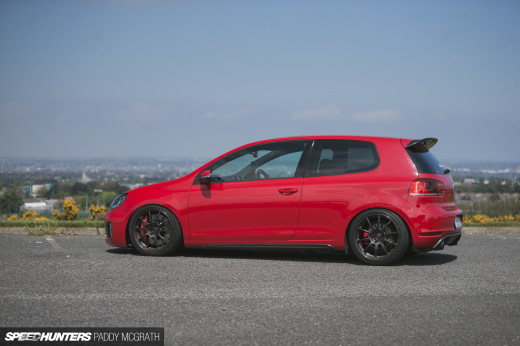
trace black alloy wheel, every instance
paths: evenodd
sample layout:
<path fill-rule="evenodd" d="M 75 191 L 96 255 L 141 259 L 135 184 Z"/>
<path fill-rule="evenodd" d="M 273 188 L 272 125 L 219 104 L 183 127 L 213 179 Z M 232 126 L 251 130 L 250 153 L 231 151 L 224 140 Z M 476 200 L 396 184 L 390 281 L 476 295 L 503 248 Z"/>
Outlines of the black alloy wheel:
<path fill-rule="evenodd" d="M 387 265 L 395 263 L 401 259 L 407 252 L 409 244 L 409 236 L 406 224 L 397 214 L 385 209 L 372 209 L 361 213 L 352 222 L 348 236 L 348 244 L 355 256 L 365 263 L 373 265 Z"/>
<path fill-rule="evenodd" d="M 177 219 L 171 211 L 161 206 L 152 205 L 139 208 L 131 217 L 129 225 L 129 233 L 132 244 L 141 254 L 147 255 L 160 256 L 174 253 L 182 245 L 182 233 L 180 225 Z"/>

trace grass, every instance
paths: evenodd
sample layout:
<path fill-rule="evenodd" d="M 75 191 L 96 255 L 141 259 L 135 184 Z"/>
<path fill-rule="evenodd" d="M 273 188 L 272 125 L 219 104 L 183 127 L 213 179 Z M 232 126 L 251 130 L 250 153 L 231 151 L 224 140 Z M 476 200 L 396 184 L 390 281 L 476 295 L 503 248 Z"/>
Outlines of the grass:
<path fill-rule="evenodd" d="M 6 221 L 8 220 L 0 220 L 0 227 L 20 227 L 25 229 L 28 234 L 35 236 L 53 235 L 58 227 L 65 228 L 97 228 L 99 232 L 99 228 L 104 228 L 104 221 L 73 220 L 75 221 L 52 220 L 46 221 L 24 220 Z"/>
<path fill-rule="evenodd" d="M 31 235 L 36 236 L 51 235 L 55 232 L 57 227 L 54 226 L 47 222 L 43 221 L 33 221 L 34 225 L 24 227 L 27 232 Z"/>
<path fill-rule="evenodd" d="M 53 228 L 55 229 L 59 227 L 70 228 L 104 228 L 104 221 L 73 220 L 75 221 L 52 220 L 46 221 L 22 220 L 9 221 L 5 220 L 0 220 L 0 227 L 13 227 L 36 228 L 43 228 L 41 227 Z"/>

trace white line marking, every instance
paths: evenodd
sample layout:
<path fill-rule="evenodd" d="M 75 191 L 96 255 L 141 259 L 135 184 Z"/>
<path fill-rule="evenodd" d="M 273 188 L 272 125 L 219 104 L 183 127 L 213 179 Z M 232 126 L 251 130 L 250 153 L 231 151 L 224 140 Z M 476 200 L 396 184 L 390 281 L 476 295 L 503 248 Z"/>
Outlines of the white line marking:
<path fill-rule="evenodd" d="M 513 236 L 507 236 L 495 234 L 487 234 L 488 236 L 501 239 L 505 240 L 512 239 L 518 239 L 516 240 L 520 239 L 519 237 Z"/>
<path fill-rule="evenodd" d="M 48 237 L 44 238 L 50 243 L 57 253 L 58 252 L 64 252 L 63 248 L 58 244 L 57 243 L 53 238 Z"/>

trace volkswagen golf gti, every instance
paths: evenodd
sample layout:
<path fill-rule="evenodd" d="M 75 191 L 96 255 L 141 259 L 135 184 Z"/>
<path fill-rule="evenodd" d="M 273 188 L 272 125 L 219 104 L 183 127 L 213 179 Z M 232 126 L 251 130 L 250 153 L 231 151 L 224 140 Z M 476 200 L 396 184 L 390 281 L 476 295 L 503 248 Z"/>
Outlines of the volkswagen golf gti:
<path fill-rule="evenodd" d="M 441 250 L 447 245 L 456 245 L 461 237 L 463 213 L 454 203 L 454 184 L 449 172 L 432 154 L 431 149 L 438 141 L 434 137 L 417 140 L 375 137 L 331 136 L 285 138 L 256 142 L 235 149 L 217 158 L 184 177 L 174 180 L 137 188 L 119 196 L 111 203 L 111 210 L 105 215 L 106 243 L 116 247 L 132 247 L 144 255 L 169 255 L 181 248 L 293 248 L 307 250 L 325 249 L 351 252 L 362 262 L 373 265 L 388 265 L 398 262 L 405 254 Z"/>

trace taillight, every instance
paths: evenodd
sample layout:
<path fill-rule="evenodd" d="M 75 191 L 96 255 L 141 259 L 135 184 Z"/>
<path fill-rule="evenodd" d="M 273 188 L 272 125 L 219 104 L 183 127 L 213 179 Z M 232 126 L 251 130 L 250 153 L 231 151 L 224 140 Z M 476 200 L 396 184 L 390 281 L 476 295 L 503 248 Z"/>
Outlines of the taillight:
<path fill-rule="evenodd" d="M 445 192 L 445 187 L 443 182 L 432 179 L 419 178 L 413 181 L 410 187 L 409 191 L 409 195 L 416 196 L 443 196 Z"/>

